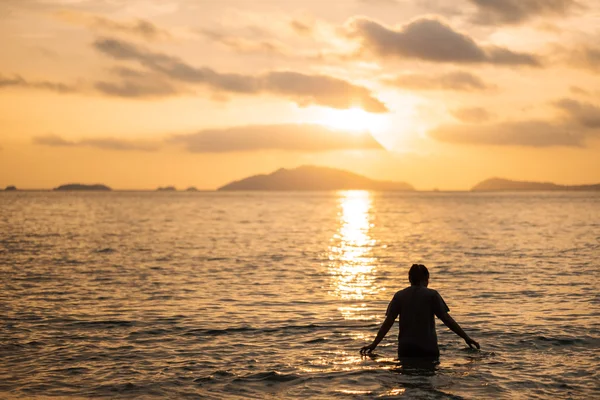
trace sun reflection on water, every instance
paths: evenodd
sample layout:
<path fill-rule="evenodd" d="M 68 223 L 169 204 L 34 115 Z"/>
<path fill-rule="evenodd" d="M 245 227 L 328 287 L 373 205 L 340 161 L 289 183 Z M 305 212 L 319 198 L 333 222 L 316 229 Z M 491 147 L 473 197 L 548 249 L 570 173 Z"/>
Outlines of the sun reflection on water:
<path fill-rule="evenodd" d="M 362 300 L 368 295 L 375 293 L 378 289 L 375 283 L 375 260 L 370 253 L 376 241 L 370 237 L 369 232 L 372 225 L 370 219 L 370 212 L 372 205 L 371 193 L 364 191 L 345 191 L 340 193 L 339 203 L 340 209 L 338 216 L 340 225 L 337 233 L 333 236 L 329 250 L 329 271 L 332 277 L 332 294 L 346 300 Z M 363 319 L 360 315 L 360 311 L 365 310 L 365 304 L 348 304 L 339 309 L 345 319 Z"/>

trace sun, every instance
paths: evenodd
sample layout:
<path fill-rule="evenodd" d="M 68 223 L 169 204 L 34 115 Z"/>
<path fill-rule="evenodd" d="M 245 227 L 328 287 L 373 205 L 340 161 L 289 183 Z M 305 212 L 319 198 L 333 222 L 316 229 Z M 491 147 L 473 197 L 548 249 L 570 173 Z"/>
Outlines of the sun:
<path fill-rule="evenodd" d="M 357 107 L 343 110 L 333 109 L 324 110 L 322 117 L 319 122 L 323 125 L 327 126 L 331 128 L 350 132 L 351 133 L 363 133 L 366 131 L 373 133 L 380 132 L 385 129 L 386 119 L 384 116 L 367 112 L 360 108 Z"/>

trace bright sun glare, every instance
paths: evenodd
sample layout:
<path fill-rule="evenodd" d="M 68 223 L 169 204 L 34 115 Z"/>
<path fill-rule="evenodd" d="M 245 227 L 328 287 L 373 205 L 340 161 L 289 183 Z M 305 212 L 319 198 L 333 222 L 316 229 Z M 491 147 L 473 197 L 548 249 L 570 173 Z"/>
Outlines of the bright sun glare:
<path fill-rule="evenodd" d="M 321 123 L 332 128 L 347 131 L 351 133 L 362 133 L 366 131 L 373 133 L 382 131 L 385 127 L 386 120 L 384 116 L 367 112 L 360 108 L 350 108 L 352 109 L 340 110 L 330 109 L 326 111 L 322 118 Z"/>

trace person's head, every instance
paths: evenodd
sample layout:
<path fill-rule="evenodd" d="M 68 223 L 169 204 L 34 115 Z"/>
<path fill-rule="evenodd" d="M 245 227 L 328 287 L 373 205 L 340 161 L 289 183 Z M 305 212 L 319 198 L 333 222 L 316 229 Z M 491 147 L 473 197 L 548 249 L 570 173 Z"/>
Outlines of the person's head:
<path fill-rule="evenodd" d="M 420 264 L 413 264 L 409 271 L 409 280 L 412 285 L 421 285 L 427 287 L 429 279 L 429 274 L 428 270 L 424 265 Z"/>

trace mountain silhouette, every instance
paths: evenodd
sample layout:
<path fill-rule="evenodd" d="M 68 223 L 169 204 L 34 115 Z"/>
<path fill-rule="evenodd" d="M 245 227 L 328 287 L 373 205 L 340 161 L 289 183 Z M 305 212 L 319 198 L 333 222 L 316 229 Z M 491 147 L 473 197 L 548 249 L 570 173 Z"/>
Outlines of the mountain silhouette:
<path fill-rule="evenodd" d="M 303 166 L 293 169 L 282 168 L 268 175 L 255 175 L 227 184 L 217 189 L 221 191 L 266 190 L 273 191 L 299 191 L 342 190 L 365 190 L 388 191 L 411 191 L 415 189 L 410 185 L 403 182 L 377 181 L 348 171 L 326 167 L 312 166 Z"/>
<path fill-rule="evenodd" d="M 90 185 L 82 184 L 74 183 L 76 184 L 67 184 L 59 186 L 52 190 L 59 191 L 111 191 L 112 189 L 106 185 L 98 184 L 94 184 Z"/>
<path fill-rule="evenodd" d="M 490 178 L 479 183 L 472 188 L 471 191 L 541 191 L 562 190 L 583 191 L 600 190 L 600 184 L 584 185 L 559 185 L 548 182 L 538 182 L 516 181 L 500 178 Z"/>

